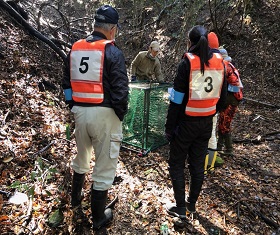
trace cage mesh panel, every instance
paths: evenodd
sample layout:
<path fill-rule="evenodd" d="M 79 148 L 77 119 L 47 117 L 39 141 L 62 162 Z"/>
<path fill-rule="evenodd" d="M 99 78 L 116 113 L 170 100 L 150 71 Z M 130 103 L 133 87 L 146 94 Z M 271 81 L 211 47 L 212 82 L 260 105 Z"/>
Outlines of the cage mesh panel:
<path fill-rule="evenodd" d="M 129 145 L 140 149 L 146 151 L 155 149 L 167 143 L 164 134 L 164 128 L 169 101 L 168 98 L 168 88 L 171 85 L 165 84 L 146 84 L 136 83 L 130 85 L 128 112 L 125 117 L 123 123 L 123 136 L 124 134 L 123 142 L 125 145 Z"/>

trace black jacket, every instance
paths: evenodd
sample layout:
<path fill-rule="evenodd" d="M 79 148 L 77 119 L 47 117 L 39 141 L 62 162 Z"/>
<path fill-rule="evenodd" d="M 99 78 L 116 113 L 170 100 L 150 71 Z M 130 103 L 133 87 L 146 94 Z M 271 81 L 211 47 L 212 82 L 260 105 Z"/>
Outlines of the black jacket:
<path fill-rule="evenodd" d="M 126 69 L 124 56 L 121 50 L 116 47 L 116 46 L 111 44 L 107 44 L 105 48 L 104 66 L 103 73 L 103 79 L 104 99 L 102 103 L 98 104 L 80 103 L 74 102 L 74 105 L 83 106 L 97 106 L 108 107 L 113 108 L 116 114 L 122 122 L 124 117 L 127 112 L 128 106 L 128 90 L 129 92 L 128 83 L 127 71 Z M 71 88 L 70 77 L 70 52 L 68 55 L 68 64 L 65 66 L 64 77 L 62 81 L 62 88 L 65 89 Z M 99 32 L 93 32 L 86 40 L 90 42 L 106 39 L 105 35 Z"/>
<path fill-rule="evenodd" d="M 178 66 L 177 70 L 177 74 L 174 81 L 174 90 L 185 94 L 182 104 L 177 104 L 171 101 L 169 106 L 165 128 L 166 133 L 173 135 L 176 128 L 179 125 L 180 121 L 185 121 L 189 119 L 196 119 L 198 118 L 203 119 L 203 118 L 207 119 L 209 117 L 201 117 L 187 116 L 185 113 L 185 108 L 188 101 L 189 93 L 189 83 L 190 67 L 190 63 L 187 57 L 182 59 Z M 222 88 L 220 98 L 216 106 L 216 110 L 217 112 L 224 108 L 226 103 L 227 91 L 227 85 L 226 78 L 224 78 L 224 82 Z M 214 51 L 211 50 L 208 58 L 212 58 Z"/>

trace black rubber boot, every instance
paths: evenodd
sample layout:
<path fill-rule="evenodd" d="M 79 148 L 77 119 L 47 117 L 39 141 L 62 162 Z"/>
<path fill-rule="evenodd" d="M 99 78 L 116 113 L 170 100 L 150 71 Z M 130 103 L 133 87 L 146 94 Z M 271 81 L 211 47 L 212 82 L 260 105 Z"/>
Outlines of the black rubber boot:
<path fill-rule="evenodd" d="M 72 207 L 75 207 L 81 205 L 82 197 L 82 189 L 84 184 L 85 178 L 85 174 L 79 174 L 75 172 L 74 173 L 72 181 L 71 202 Z"/>
<path fill-rule="evenodd" d="M 101 229 L 99 228 L 103 227 L 113 219 L 113 214 L 111 209 L 109 208 L 105 209 L 107 198 L 108 190 L 102 191 L 100 191 L 92 189 L 91 192 L 91 205 L 92 215 L 93 229 L 96 230 Z"/>
<path fill-rule="evenodd" d="M 226 148 L 223 154 L 224 155 L 233 155 L 233 152 L 232 139 L 231 133 L 227 133 L 226 135 L 225 133 L 225 148 Z"/>
<path fill-rule="evenodd" d="M 173 203 L 173 204 L 167 206 L 166 208 L 168 213 L 174 216 L 184 219 L 186 218 L 186 214 L 185 189 L 185 180 L 183 179 L 179 179 L 181 180 L 172 180 L 173 189 L 174 193 L 174 197 L 176 202 L 176 204 Z"/>
<path fill-rule="evenodd" d="M 224 146 L 225 137 L 219 130 L 218 132 L 218 138 L 217 147 L 217 151 L 222 151 Z"/>
<path fill-rule="evenodd" d="M 83 212 L 81 204 L 82 198 L 82 189 L 84 184 L 85 178 L 85 174 L 79 174 L 75 172 L 74 173 L 72 183 L 71 200 L 71 204 L 73 211 L 73 222 L 77 223 L 81 223 L 87 221 L 87 219 L 84 213 Z"/>

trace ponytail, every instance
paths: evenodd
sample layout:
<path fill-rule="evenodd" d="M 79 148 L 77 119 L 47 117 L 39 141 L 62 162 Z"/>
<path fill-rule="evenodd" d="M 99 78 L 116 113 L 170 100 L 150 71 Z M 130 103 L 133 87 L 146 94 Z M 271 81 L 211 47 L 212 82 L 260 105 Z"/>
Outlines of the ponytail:
<path fill-rule="evenodd" d="M 197 25 L 199 26 L 194 26 L 189 32 L 189 38 L 193 47 L 193 52 L 197 52 L 196 53 L 200 58 L 200 70 L 203 75 L 205 70 L 205 65 L 208 66 L 209 66 L 209 49 L 207 37 L 207 30 L 202 26 Z"/>

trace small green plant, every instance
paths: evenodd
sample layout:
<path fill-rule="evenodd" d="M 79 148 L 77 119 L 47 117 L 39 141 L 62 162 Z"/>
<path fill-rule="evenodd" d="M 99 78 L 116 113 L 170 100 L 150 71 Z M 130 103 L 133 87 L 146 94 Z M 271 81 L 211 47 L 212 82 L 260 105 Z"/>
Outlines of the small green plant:
<path fill-rule="evenodd" d="M 24 182 L 18 180 L 12 183 L 9 187 L 15 189 L 19 192 L 25 192 L 28 196 L 33 198 L 35 194 L 35 186 L 39 184 L 41 184 L 41 188 L 45 190 L 45 191 L 50 197 L 51 193 L 45 189 L 44 188 L 45 183 L 53 177 L 53 174 L 57 173 L 57 169 L 53 166 L 49 166 L 43 162 L 42 158 L 38 157 L 35 162 L 33 171 L 32 171 L 30 175 L 30 179 Z"/>
<path fill-rule="evenodd" d="M 34 196 L 34 192 L 35 188 L 34 185 L 30 185 L 29 183 L 25 182 L 24 183 L 20 181 L 16 181 L 12 183 L 9 187 L 15 189 L 19 192 L 25 192 L 28 196 L 33 198 Z"/>

